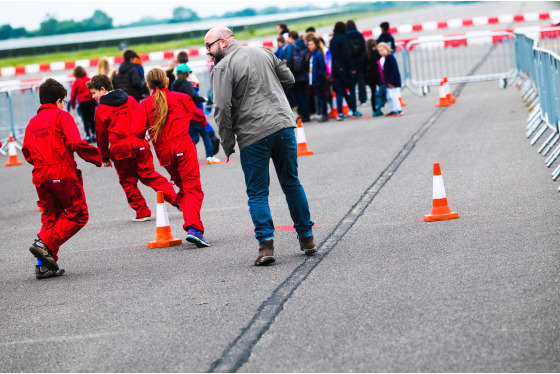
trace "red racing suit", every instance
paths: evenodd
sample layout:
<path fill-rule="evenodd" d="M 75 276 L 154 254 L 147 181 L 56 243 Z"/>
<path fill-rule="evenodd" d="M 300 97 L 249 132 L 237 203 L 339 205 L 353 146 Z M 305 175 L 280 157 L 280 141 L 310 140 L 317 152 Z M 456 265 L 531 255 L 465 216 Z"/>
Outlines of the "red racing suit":
<path fill-rule="evenodd" d="M 171 92 L 166 88 L 154 90 L 150 96 L 141 102 L 136 113 L 136 119 L 134 127 L 134 132 L 137 137 L 144 138 L 147 130 L 155 123 L 154 103 L 156 90 L 161 90 L 166 96 L 168 107 L 168 115 L 161 131 L 153 144 L 161 166 L 165 167 L 174 183 L 180 190 L 177 197 L 183 212 L 184 223 L 183 227 L 186 231 L 190 226 L 204 233 L 204 227 L 200 219 L 200 212 L 204 194 L 201 187 L 199 166 L 196 147 L 188 132 L 191 121 L 198 123 L 206 123 L 206 118 L 202 110 L 198 109 L 191 98 L 187 95 L 176 92 Z"/>
<path fill-rule="evenodd" d="M 39 199 L 38 204 L 43 209 L 41 230 L 38 235 L 48 248 L 52 250 L 54 260 L 58 260 L 57 254 L 60 246 L 75 234 L 87 223 L 89 216 L 83 186 L 82 172 L 78 169 L 74 156 L 75 151 L 83 159 L 100 167 L 103 162 L 99 150 L 81 139 L 79 131 L 73 118 L 70 114 L 60 109 L 53 104 L 42 104 L 38 110 L 38 114 L 31 119 L 26 129 L 22 152 L 27 162 L 34 166 L 32 173 L 33 183 L 36 187 Z"/>
<path fill-rule="evenodd" d="M 153 158 L 149 143 L 144 139 L 139 139 L 133 135 L 132 128 L 134 114 L 138 107 L 138 103 L 133 97 L 128 95 L 123 90 L 118 89 L 108 93 L 100 98 L 100 103 L 96 110 L 95 117 L 97 144 L 101 152 L 104 162 L 112 160 L 119 177 L 119 181 L 126 195 L 130 207 L 136 211 L 136 218 L 151 216 L 151 212 L 137 185 L 139 180 L 156 191 L 162 191 L 165 199 L 173 206 L 177 206 L 177 195 L 172 184 L 154 169 Z"/>

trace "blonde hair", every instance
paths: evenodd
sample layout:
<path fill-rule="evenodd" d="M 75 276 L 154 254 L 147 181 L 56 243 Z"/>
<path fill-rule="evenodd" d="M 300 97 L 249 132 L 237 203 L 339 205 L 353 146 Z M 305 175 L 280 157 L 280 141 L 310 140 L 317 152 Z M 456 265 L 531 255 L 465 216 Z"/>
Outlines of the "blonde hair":
<path fill-rule="evenodd" d="M 394 51 L 389 47 L 389 45 L 388 44 L 384 42 L 381 42 L 377 44 L 377 50 L 379 50 L 380 48 L 384 48 L 390 53 Z"/>
<path fill-rule="evenodd" d="M 154 68 L 148 72 L 146 79 L 148 87 L 152 90 L 155 90 L 154 98 L 153 124 L 149 129 L 150 137 L 152 141 L 156 141 L 159 134 L 160 134 L 163 127 L 166 122 L 169 108 L 165 93 L 161 91 L 161 89 L 167 87 L 168 80 L 164 71 L 158 68 Z"/>
<path fill-rule="evenodd" d="M 100 58 L 98 62 L 98 67 L 97 69 L 99 74 L 107 75 L 109 73 L 109 69 L 110 69 L 108 60 L 105 58 Z"/>

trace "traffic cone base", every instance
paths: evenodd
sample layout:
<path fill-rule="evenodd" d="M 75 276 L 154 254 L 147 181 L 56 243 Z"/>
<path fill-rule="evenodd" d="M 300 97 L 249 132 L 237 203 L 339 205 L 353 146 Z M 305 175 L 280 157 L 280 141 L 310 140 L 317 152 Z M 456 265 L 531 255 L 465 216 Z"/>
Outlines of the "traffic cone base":
<path fill-rule="evenodd" d="M 403 102 L 402 97 L 399 97 L 399 101 L 401 105 L 401 107 L 403 107 L 407 106 L 407 104 Z"/>
<path fill-rule="evenodd" d="M 329 113 L 329 118 L 335 118 L 339 115 L 336 102 L 336 94 L 333 90 L 332 95 L 332 103 L 331 107 L 332 109 L 330 115 Z"/>
<path fill-rule="evenodd" d="M 306 139 L 301 119 L 298 119 L 297 122 L 296 134 L 297 144 L 297 151 L 298 149 L 297 156 L 302 156 L 313 155 L 313 151 L 309 150 L 307 146 Z"/>
<path fill-rule="evenodd" d="M 170 247 L 175 246 L 182 245 L 182 239 L 174 237 L 169 226 L 165 227 L 157 227 L 155 240 L 148 243 L 148 248 L 157 248 Z"/>
<path fill-rule="evenodd" d="M 22 161 L 19 160 L 18 157 L 12 134 L 11 136 L 10 134 L 8 147 L 9 155 L 9 159 L 5 166 L 8 167 L 22 165 Z"/>
<path fill-rule="evenodd" d="M 175 246 L 182 245 L 182 239 L 175 238 L 172 234 L 165 204 L 163 193 L 162 191 L 157 191 L 157 212 L 156 235 L 154 241 L 149 242 L 148 245 L 149 248 L 157 248 L 170 247 Z"/>

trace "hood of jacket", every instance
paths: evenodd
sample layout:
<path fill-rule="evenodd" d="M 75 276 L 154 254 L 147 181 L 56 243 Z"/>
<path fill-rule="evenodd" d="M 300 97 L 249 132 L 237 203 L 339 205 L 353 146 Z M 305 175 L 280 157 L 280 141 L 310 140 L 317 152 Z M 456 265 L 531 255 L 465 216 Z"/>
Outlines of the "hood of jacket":
<path fill-rule="evenodd" d="M 361 35 L 361 34 L 358 30 L 354 29 L 350 29 L 349 31 L 348 29 L 346 35 L 354 34 L 358 34 Z"/>
<path fill-rule="evenodd" d="M 308 47 L 303 39 L 296 39 L 294 43 L 295 47 L 299 49 L 305 49 Z"/>
<path fill-rule="evenodd" d="M 111 106 L 116 107 L 120 106 L 126 103 L 128 99 L 128 94 L 127 94 L 123 91 L 120 89 L 116 89 L 100 97 L 100 104 L 103 104 Z"/>

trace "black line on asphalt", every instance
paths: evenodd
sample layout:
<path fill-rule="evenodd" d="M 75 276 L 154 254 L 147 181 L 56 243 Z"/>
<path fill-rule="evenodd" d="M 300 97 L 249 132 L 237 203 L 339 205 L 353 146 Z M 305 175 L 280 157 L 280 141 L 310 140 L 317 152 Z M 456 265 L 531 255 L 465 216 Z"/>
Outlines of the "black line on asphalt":
<path fill-rule="evenodd" d="M 296 290 L 316 267 L 342 239 L 353 226 L 385 185 L 412 151 L 418 142 L 447 109 L 447 106 L 434 112 L 428 119 L 412 136 L 386 168 L 366 190 L 358 200 L 339 222 L 336 227 L 320 245 L 317 255 L 308 258 L 301 264 L 274 290 L 269 298 L 261 304 L 256 313 L 248 324 L 236 339 L 226 347 L 221 357 L 212 363 L 208 372 L 235 372 L 248 361 L 254 347 L 268 330 L 276 318 L 283 309 L 284 304 L 288 301 Z M 476 71 L 487 59 L 495 47 L 494 45 L 485 56 L 466 76 L 473 75 Z M 466 84 L 462 83 L 456 89 L 454 93 L 457 98 Z"/>

